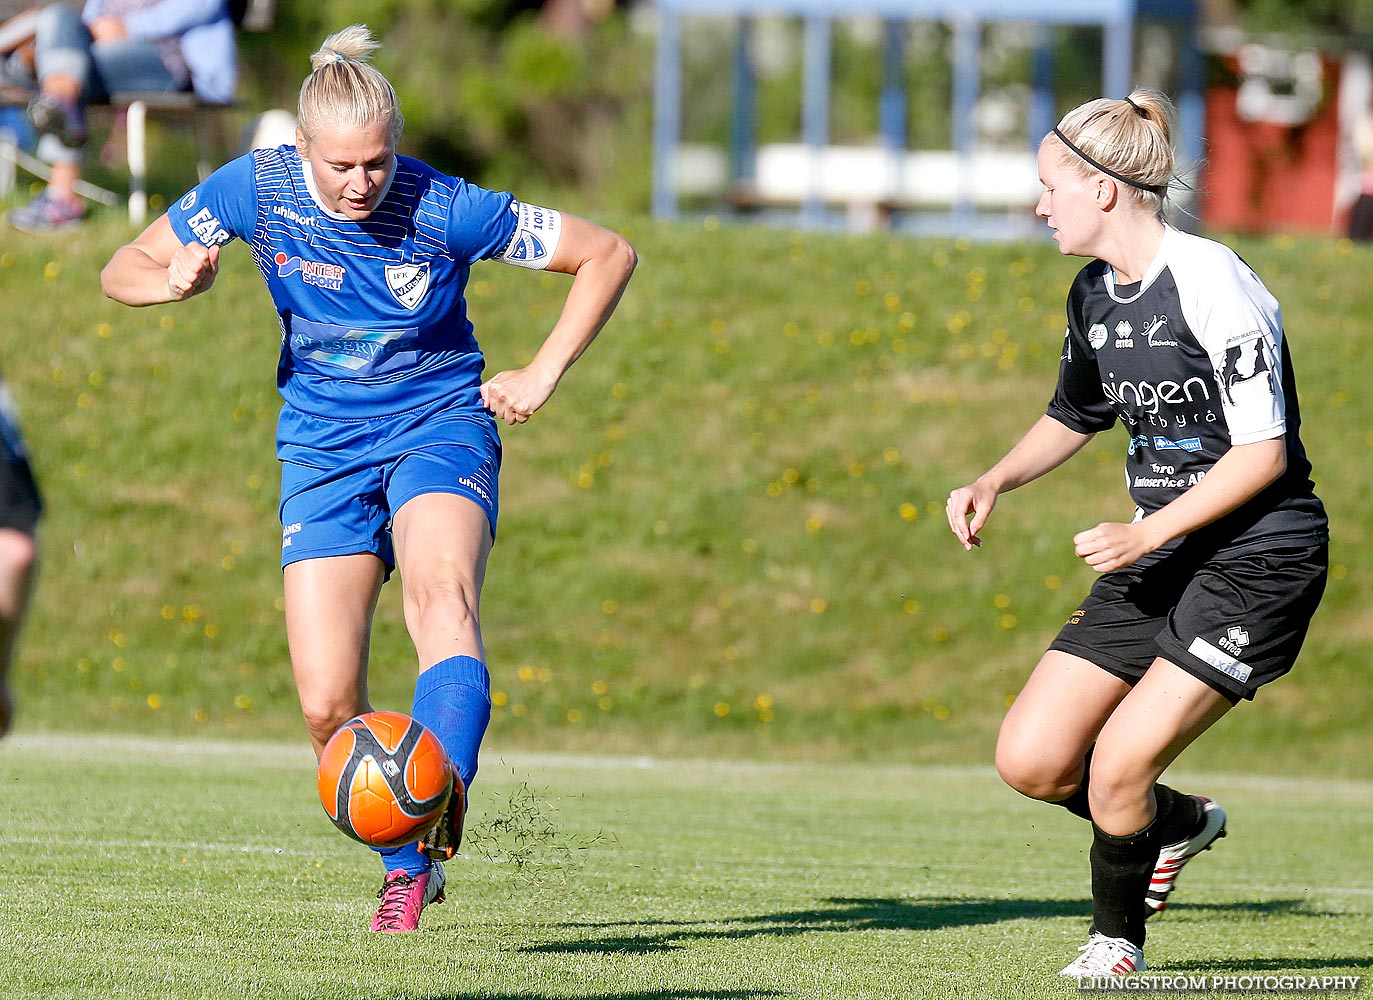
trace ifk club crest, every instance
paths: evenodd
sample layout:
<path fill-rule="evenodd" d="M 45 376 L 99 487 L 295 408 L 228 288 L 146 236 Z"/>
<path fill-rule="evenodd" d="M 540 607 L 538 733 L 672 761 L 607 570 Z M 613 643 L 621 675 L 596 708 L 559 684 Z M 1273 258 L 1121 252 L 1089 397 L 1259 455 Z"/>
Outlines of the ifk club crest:
<path fill-rule="evenodd" d="M 423 299 L 428 289 L 430 277 L 430 266 L 428 262 L 420 264 L 389 265 L 385 267 L 385 277 L 389 289 L 398 302 L 412 311 Z"/>

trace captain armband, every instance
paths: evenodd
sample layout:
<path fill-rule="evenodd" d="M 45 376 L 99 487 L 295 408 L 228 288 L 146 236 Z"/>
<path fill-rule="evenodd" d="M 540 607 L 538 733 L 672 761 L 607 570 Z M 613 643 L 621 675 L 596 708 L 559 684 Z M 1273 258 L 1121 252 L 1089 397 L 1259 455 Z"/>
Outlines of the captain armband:
<path fill-rule="evenodd" d="M 506 248 L 494 259 L 522 267 L 541 270 L 547 268 L 557 248 L 562 230 L 562 218 L 558 211 L 518 202 L 512 202 L 510 209 L 518 216 L 514 233 Z"/>

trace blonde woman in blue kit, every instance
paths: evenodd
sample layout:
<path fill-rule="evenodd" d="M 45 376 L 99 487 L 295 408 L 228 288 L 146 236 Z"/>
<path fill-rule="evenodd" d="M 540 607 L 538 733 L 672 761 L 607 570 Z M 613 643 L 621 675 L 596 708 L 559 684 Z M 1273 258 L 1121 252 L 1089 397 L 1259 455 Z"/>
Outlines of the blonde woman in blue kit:
<path fill-rule="evenodd" d="M 278 382 L 285 401 L 278 426 L 278 456 L 282 463 L 282 548 L 288 641 L 304 716 L 316 754 L 342 723 L 369 708 L 366 691 L 369 634 L 380 588 L 394 567 L 402 579 L 405 616 L 420 668 L 411 715 L 439 735 L 465 786 L 471 783 L 490 710 L 489 679 L 478 619 L 479 597 L 498 518 L 499 423 L 523 424 L 547 402 L 565 373 L 608 321 L 635 267 L 636 256 L 624 238 L 585 220 L 477 187 L 395 151 L 403 123 L 394 89 L 367 61 L 377 44 L 361 25 L 329 37 L 312 58 L 313 71 L 301 89 L 296 145 L 257 151 L 218 170 L 114 256 L 101 277 L 106 294 L 131 306 L 185 300 L 212 287 L 222 246 L 237 237 L 247 244 L 272 296 L 282 337 Z M 482 379 L 484 363 L 463 298 L 471 266 L 484 259 L 573 275 L 563 311 L 530 365 Z M 380 850 L 386 872 L 371 929 L 389 933 L 415 930 L 424 907 L 445 898 L 442 864 L 462 836 L 463 806 L 456 794 L 448 814 L 417 848 Z"/>

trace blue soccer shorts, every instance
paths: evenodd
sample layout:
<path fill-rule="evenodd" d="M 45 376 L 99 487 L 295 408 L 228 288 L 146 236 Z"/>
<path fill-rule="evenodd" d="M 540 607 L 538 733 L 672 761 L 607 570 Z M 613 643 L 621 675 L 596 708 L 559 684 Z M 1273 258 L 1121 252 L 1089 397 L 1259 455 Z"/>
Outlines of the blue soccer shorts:
<path fill-rule="evenodd" d="M 392 569 L 396 565 L 390 524 L 395 511 L 416 496 L 435 493 L 459 495 L 474 501 L 485 514 L 495 535 L 498 512 L 498 475 L 502 452 L 494 419 L 488 412 L 441 403 L 396 415 L 340 421 L 284 407 L 278 425 L 278 456 L 282 463 L 281 519 L 283 567 L 305 559 L 364 553 L 374 554 Z"/>

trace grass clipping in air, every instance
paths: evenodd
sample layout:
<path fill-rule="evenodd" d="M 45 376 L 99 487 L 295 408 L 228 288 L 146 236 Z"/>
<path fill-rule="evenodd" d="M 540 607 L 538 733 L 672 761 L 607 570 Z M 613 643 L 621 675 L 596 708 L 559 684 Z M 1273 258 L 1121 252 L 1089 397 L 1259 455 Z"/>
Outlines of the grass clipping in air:
<path fill-rule="evenodd" d="M 598 846 L 612 842 L 613 838 L 601 831 L 588 835 L 570 833 L 562 828 L 557 806 L 543 793 L 522 781 L 516 784 L 507 797 L 490 816 L 467 831 L 464 840 L 465 853 L 495 864 L 509 865 L 516 878 L 526 885 L 562 882 L 582 866 L 589 851 Z"/>

